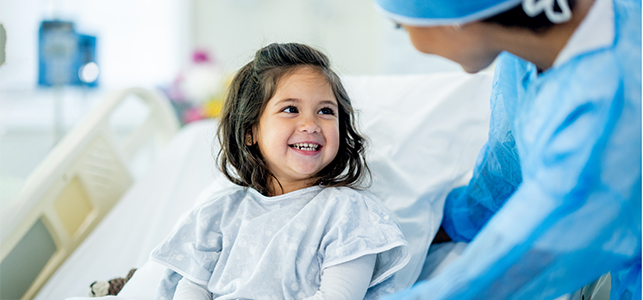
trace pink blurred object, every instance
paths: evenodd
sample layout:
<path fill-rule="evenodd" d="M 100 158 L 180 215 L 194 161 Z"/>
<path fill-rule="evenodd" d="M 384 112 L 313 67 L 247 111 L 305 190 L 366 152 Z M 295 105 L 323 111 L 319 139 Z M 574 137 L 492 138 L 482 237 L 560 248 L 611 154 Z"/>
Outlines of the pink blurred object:
<path fill-rule="evenodd" d="M 192 51 L 191 62 L 182 69 L 177 75 L 173 82 L 163 89 L 167 97 L 172 101 L 174 108 L 184 124 L 207 118 L 207 114 L 203 110 L 203 106 L 209 101 L 221 93 L 224 87 L 223 74 L 220 67 L 216 63 L 216 56 L 210 55 L 209 51 L 202 49 Z"/>
<path fill-rule="evenodd" d="M 175 84 L 180 93 L 179 95 L 184 101 L 196 106 L 202 105 L 217 94 L 223 87 L 223 75 L 219 67 L 215 63 L 213 57 L 205 50 L 195 50 L 192 54 L 192 58 L 193 62 L 186 66 L 177 77 Z"/>
<path fill-rule="evenodd" d="M 210 63 L 211 61 L 208 52 L 204 50 L 196 50 L 193 52 L 192 61 L 197 64 L 204 63 Z"/>
<path fill-rule="evenodd" d="M 183 114 L 183 123 L 185 124 L 203 119 L 205 118 L 205 116 L 202 111 L 199 107 L 193 107 L 186 109 Z"/>

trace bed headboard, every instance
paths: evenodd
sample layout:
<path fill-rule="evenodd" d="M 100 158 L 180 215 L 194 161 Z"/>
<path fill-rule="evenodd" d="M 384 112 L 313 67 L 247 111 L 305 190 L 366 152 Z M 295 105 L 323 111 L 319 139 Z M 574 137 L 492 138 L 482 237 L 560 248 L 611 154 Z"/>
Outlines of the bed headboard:
<path fill-rule="evenodd" d="M 26 181 L 16 201 L 7 209 L 0 212 L 0 275 L 0 299 L 32 299 L 43 285 L 60 265 L 87 236 L 125 192 L 133 182 L 132 160 L 141 155 L 143 149 L 147 149 L 143 156 L 155 151 L 149 151 L 150 147 L 160 149 L 178 132 L 179 124 L 168 100 L 161 92 L 138 88 L 129 88 L 112 93 L 78 125 L 57 144 Z M 114 125 L 114 112 L 134 99 L 146 109 L 147 113 L 134 128 L 119 127 Z"/>

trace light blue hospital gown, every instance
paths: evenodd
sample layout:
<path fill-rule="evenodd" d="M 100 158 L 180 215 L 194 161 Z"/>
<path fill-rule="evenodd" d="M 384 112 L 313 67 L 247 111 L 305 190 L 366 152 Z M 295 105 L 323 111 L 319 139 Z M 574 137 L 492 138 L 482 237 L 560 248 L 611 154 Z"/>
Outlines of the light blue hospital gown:
<path fill-rule="evenodd" d="M 252 188 L 233 187 L 213 195 L 209 201 L 192 211 L 163 243 L 152 252 L 152 259 L 168 267 L 168 273 L 161 283 L 156 299 L 171 299 L 179 281 L 183 276 L 199 284 L 205 285 L 219 299 L 300 299 L 311 296 L 319 289 L 321 272 L 325 268 L 346 262 L 370 254 L 377 254 L 376 264 L 366 298 L 376 298 L 385 293 L 393 292 L 393 275 L 409 261 L 408 245 L 391 212 L 382 204 L 365 193 L 348 188 L 324 188 L 316 186 L 273 197 L 265 197 Z"/>
<path fill-rule="evenodd" d="M 615 39 L 613 45 L 578 55 L 562 65 L 538 74 L 535 66 L 505 52 L 498 59 L 492 93 L 492 116 L 488 141 L 480 153 L 472 179 L 468 186 L 454 190 L 447 198 L 442 226 L 453 240 L 472 241 L 460 258 L 435 278 L 417 284 L 411 289 L 392 295 L 390 299 L 552 299 L 556 296 L 574 291 L 610 271 L 612 276 L 611 299 L 641 299 L 641 126 L 641 1 L 615 0 L 614 4 L 615 24 Z"/>

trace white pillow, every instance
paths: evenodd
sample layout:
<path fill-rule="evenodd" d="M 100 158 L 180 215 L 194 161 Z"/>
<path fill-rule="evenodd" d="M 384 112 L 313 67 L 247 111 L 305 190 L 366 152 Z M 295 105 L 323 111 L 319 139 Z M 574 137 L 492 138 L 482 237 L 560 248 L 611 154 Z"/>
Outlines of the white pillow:
<path fill-rule="evenodd" d="M 483 73 L 472 75 L 456 72 L 425 75 L 375 76 L 359 76 L 342 78 L 358 114 L 360 129 L 371 141 L 370 149 L 367 154 L 367 160 L 375 178 L 370 191 L 384 201 L 397 217 L 404 234 L 410 245 L 412 258 L 405 268 L 397 273 L 397 288 L 401 289 L 414 284 L 420 273 L 429 245 L 440 226 L 445 196 L 453 187 L 465 184 L 469 179 L 477 154 L 487 138 L 490 111 L 489 102 L 492 73 Z"/>

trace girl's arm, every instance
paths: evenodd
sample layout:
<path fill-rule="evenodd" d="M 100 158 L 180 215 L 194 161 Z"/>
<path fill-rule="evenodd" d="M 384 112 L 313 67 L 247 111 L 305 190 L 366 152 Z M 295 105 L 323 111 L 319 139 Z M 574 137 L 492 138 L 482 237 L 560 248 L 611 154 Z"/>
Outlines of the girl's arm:
<path fill-rule="evenodd" d="M 364 298 L 371 279 L 376 260 L 376 254 L 370 254 L 351 261 L 324 269 L 319 290 L 312 296 L 303 300 L 325 300 L 329 299 L 338 300 L 360 300 Z M 174 295 L 173 300 L 199 300 L 203 299 L 212 300 L 212 294 L 203 286 L 197 284 L 183 277 L 179 282 Z"/>
<path fill-rule="evenodd" d="M 212 300 L 212 294 L 208 291 L 206 287 L 195 283 L 185 277 L 180 280 L 178 284 L 174 295 L 173 300 Z"/>
<path fill-rule="evenodd" d="M 359 300 L 363 299 L 369 286 L 376 260 L 376 254 L 370 254 L 345 263 L 340 264 L 324 269 L 321 278 L 320 289 L 312 296 L 303 300 L 322 300 L 326 299 L 341 300 Z"/>

